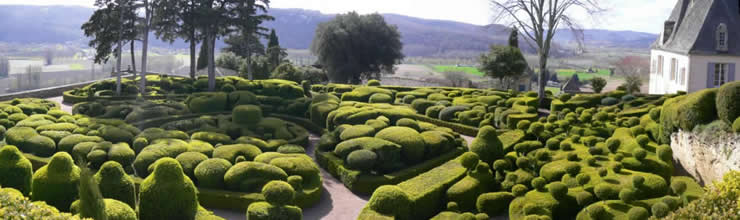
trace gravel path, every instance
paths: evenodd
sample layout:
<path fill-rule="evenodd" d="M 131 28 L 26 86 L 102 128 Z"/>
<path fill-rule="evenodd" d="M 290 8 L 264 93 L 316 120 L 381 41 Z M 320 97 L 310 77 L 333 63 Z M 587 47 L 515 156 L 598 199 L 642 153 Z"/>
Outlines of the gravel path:
<path fill-rule="evenodd" d="M 347 220 L 356 219 L 360 212 L 368 201 L 369 197 L 356 195 L 344 186 L 342 182 L 336 179 L 323 169 L 319 169 L 323 180 L 322 194 L 320 202 L 312 207 L 303 209 L 303 218 L 307 220 Z M 246 219 L 244 212 L 239 212 L 230 210 L 210 209 L 217 215 L 230 220 L 241 220 Z M 309 145 L 306 152 L 313 158 L 315 149 L 320 138 L 316 134 L 311 134 L 309 138 Z M 49 98 L 47 100 L 55 101 L 62 104 L 62 110 L 69 112 L 72 110 L 72 105 L 62 103 L 62 96 Z M 470 146 L 474 137 L 463 136 Z"/>

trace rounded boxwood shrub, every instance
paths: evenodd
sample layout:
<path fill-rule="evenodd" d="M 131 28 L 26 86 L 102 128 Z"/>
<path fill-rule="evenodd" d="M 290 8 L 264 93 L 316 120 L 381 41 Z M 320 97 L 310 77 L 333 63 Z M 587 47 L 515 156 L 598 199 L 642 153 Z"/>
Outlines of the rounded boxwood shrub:
<path fill-rule="evenodd" d="M 269 181 L 262 189 L 262 193 L 265 197 L 265 201 L 269 203 L 274 205 L 281 206 L 290 204 L 293 200 L 295 195 L 295 191 L 289 183 L 282 181 Z"/>
<path fill-rule="evenodd" d="M 542 177 L 536 177 L 538 178 L 534 178 L 531 182 L 532 187 L 537 190 L 540 191 L 544 191 L 547 183 L 546 179 Z"/>
<path fill-rule="evenodd" d="M 598 219 L 605 218 L 601 216 L 605 216 L 607 212 L 606 211 L 603 205 L 599 204 L 594 204 L 590 206 L 586 209 L 586 210 L 591 219 Z"/>
<path fill-rule="evenodd" d="M 378 80 L 372 79 L 374 80 L 370 80 L 367 82 L 367 86 L 373 86 L 377 87 L 382 85 L 381 84 L 379 80 Z"/>
<path fill-rule="evenodd" d="M 143 149 L 136 157 L 134 161 L 133 166 L 135 170 L 137 175 L 141 177 L 146 177 L 150 173 L 152 164 L 163 157 L 167 157 L 174 158 L 178 155 L 187 151 L 188 147 L 188 143 L 178 139 L 159 139 L 152 144 Z"/>
<path fill-rule="evenodd" d="M 396 123 L 396 126 L 403 127 L 408 127 L 413 129 L 417 131 L 421 131 L 421 128 L 418 122 L 415 120 L 407 118 L 401 118 L 403 119 L 399 119 Z"/>
<path fill-rule="evenodd" d="M 635 206 L 635 207 L 630 208 L 628 212 L 627 211 L 627 216 L 628 220 L 645 220 L 649 218 L 651 216 L 650 215 L 647 209 L 644 208 L 639 206 Z"/>
<path fill-rule="evenodd" d="M 376 131 L 374 127 L 367 125 L 355 125 L 345 129 L 341 132 L 340 137 L 341 140 L 347 140 L 355 138 L 364 137 L 372 137 L 375 133 Z"/>
<path fill-rule="evenodd" d="M 740 115 L 740 96 L 740 81 L 726 83 L 721 86 L 717 92 L 716 105 L 717 113 L 719 118 L 729 124 L 736 120 Z"/>
<path fill-rule="evenodd" d="M 33 171 L 31 162 L 23 156 L 19 149 L 14 146 L 9 145 L 1 148 L 0 151 L 0 186 L 14 188 L 21 192 L 24 196 L 28 196 L 31 191 L 31 187 Z"/>
<path fill-rule="evenodd" d="M 232 122 L 242 125 L 254 125 L 261 121 L 263 117 L 262 110 L 259 106 L 253 105 L 239 105 L 234 108 L 232 112 Z"/>
<path fill-rule="evenodd" d="M 277 151 L 278 153 L 289 154 L 305 154 L 306 152 L 305 148 L 299 145 L 287 144 L 288 145 L 283 145 L 279 147 L 278 147 Z"/>
<path fill-rule="evenodd" d="M 114 161 L 108 161 L 103 164 L 97 173 L 93 177 L 99 185 L 100 191 L 103 197 L 117 200 L 129 205 L 132 209 L 136 207 L 136 192 L 133 178 L 126 174 L 122 166 L 118 163 Z"/>
<path fill-rule="evenodd" d="M 618 198 L 619 193 L 618 188 L 618 186 L 612 184 L 606 183 L 598 183 L 594 188 L 594 192 L 597 197 L 601 200 L 609 200 Z"/>
<path fill-rule="evenodd" d="M 422 136 L 415 130 L 411 128 L 394 126 L 386 128 L 378 132 L 374 137 L 380 139 L 392 142 L 401 146 L 401 152 L 404 158 L 410 163 L 416 163 L 422 161 L 426 152 L 426 148 L 424 140 Z"/>
<path fill-rule="evenodd" d="M 631 189 L 627 188 L 623 188 L 619 193 L 619 197 L 621 201 L 628 204 L 635 200 L 636 200 L 637 195 L 635 191 Z"/>
<path fill-rule="evenodd" d="M 567 195 L 568 191 L 568 187 L 564 184 L 563 183 L 558 181 L 559 182 L 553 182 L 548 185 L 548 191 L 554 198 L 559 200 L 563 198 Z"/>
<path fill-rule="evenodd" d="M 677 181 L 673 181 L 670 186 L 672 190 L 672 192 L 676 195 L 681 195 L 686 191 L 687 187 L 686 183 L 685 182 L 680 180 L 675 180 Z"/>
<path fill-rule="evenodd" d="M 228 160 L 230 162 L 235 162 L 237 157 L 242 156 L 248 161 L 253 161 L 255 157 L 256 157 L 263 152 L 257 147 L 253 145 L 249 144 L 236 144 L 234 145 L 226 145 L 215 148 L 213 154 L 213 158 L 220 158 Z"/>
<path fill-rule="evenodd" d="M 469 171 L 474 169 L 478 164 L 480 160 L 478 155 L 476 153 L 470 152 L 464 152 L 460 157 L 460 161 L 461 165 L 469 170 Z"/>
<path fill-rule="evenodd" d="M 66 152 L 71 153 L 73 149 L 77 144 L 85 142 L 101 142 L 105 141 L 100 137 L 96 136 L 88 136 L 81 134 L 72 134 L 61 139 L 58 144 L 58 150 Z"/>
<path fill-rule="evenodd" d="M 403 103 L 407 104 L 411 104 L 416 98 L 415 96 L 411 95 L 405 95 L 402 99 Z"/>
<path fill-rule="evenodd" d="M 390 95 L 381 93 L 377 93 L 370 96 L 369 101 L 369 103 L 391 103 L 393 102 L 393 98 Z"/>
<path fill-rule="evenodd" d="M 477 135 L 470 145 L 470 150 L 478 155 L 482 161 L 490 164 L 504 156 L 503 144 L 497 135 L 495 128 L 491 126 L 483 126 L 479 131 Z"/>
<path fill-rule="evenodd" d="M 211 158 L 213 159 L 208 159 L 200 163 L 195 167 L 194 171 L 194 175 L 200 187 L 216 189 L 223 189 L 225 186 L 224 180 L 224 176 L 229 169 L 232 165 L 229 161 L 219 158 Z"/>
<path fill-rule="evenodd" d="M 193 183 L 188 177 L 184 175 L 182 168 L 176 159 L 169 158 L 163 158 L 154 163 L 154 172 L 142 181 L 140 188 L 139 216 L 141 220 L 156 219 L 194 219 L 198 209 L 197 189 Z"/>
<path fill-rule="evenodd" d="M 564 151 L 569 151 L 573 150 L 571 143 L 567 142 L 561 142 L 560 145 L 560 149 Z"/>
<path fill-rule="evenodd" d="M 374 152 L 369 150 L 361 149 L 362 150 L 357 150 L 350 153 L 347 157 L 347 164 L 349 168 L 362 171 L 367 171 L 371 169 L 376 165 L 378 158 L 377 154 Z"/>
<path fill-rule="evenodd" d="M 105 126 L 99 130 L 100 134 L 100 138 L 101 137 L 107 141 L 114 143 L 122 142 L 126 143 L 130 143 L 129 144 L 133 142 L 134 134 L 133 134 L 127 130 L 120 128 L 112 126 Z"/>
<path fill-rule="evenodd" d="M 525 185 L 521 184 L 517 184 L 512 187 L 512 194 L 517 197 L 523 197 L 529 190 Z"/>
<path fill-rule="evenodd" d="M 191 139 L 195 140 L 199 140 L 210 143 L 211 145 L 215 146 L 219 144 L 231 144 L 232 142 L 232 138 L 227 135 L 219 133 L 213 132 L 197 132 L 191 135 Z"/>
<path fill-rule="evenodd" d="M 638 148 L 633 151 L 633 156 L 638 160 L 642 161 L 647 155 L 647 151 L 641 148 Z"/>
<path fill-rule="evenodd" d="M 587 191 L 582 191 L 578 193 L 575 196 L 577 204 L 580 206 L 585 206 L 591 204 L 593 201 L 594 203 L 594 195 Z"/>
<path fill-rule="evenodd" d="M 404 219 L 410 214 L 408 208 L 412 203 L 412 201 L 406 193 L 401 189 L 397 186 L 393 185 L 385 185 L 376 189 L 369 201 L 367 206 L 374 211 L 384 215 L 390 216 L 394 216 L 399 219 Z"/>
<path fill-rule="evenodd" d="M 70 206 L 77 198 L 78 194 L 78 190 L 77 186 L 80 179 L 80 169 L 74 165 L 74 161 L 68 153 L 64 152 L 59 152 L 54 155 L 49 163 L 35 172 L 33 176 L 31 193 L 33 201 L 43 201 L 50 205 L 55 207 L 61 211 L 69 211 Z"/>
<path fill-rule="evenodd" d="M 611 97 L 607 97 L 601 100 L 601 104 L 607 106 L 615 105 L 619 103 L 619 100 L 615 98 Z"/>
<path fill-rule="evenodd" d="M 197 165 L 206 160 L 210 158 L 207 156 L 201 153 L 195 152 L 186 152 L 178 155 L 175 159 L 179 162 L 182 167 L 183 171 L 186 175 L 192 179 L 195 179 L 194 173 L 194 169 L 195 169 Z"/>
<path fill-rule="evenodd" d="M 732 125 L 733 131 L 739 133 L 740 133 L 740 117 L 738 117 L 734 122 Z"/>
<path fill-rule="evenodd" d="M 476 208 L 479 213 L 484 213 L 490 216 L 498 216 L 505 213 L 508 209 L 511 202 L 515 197 L 513 194 L 506 192 L 493 192 L 491 193 L 485 193 L 478 196 L 476 203 Z"/>
<path fill-rule="evenodd" d="M 273 180 L 287 180 L 288 175 L 284 170 L 274 165 L 257 162 L 250 162 L 248 161 L 235 164 L 224 174 L 223 178 L 227 189 L 243 192 L 254 192 L 259 189 L 260 189 L 267 183 Z"/>
<path fill-rule="evenodd" d="M 190 95 L 185 102 L 192 113 L 208 113 L 224 111 L 226 108 L 228 103 L 228 99 L 226 93 L 218 92 L 209 92 L 205 93 L 197 93 Z"/>
<path fill-rule="evenodd" d="M 662 218 L 668 215 L 671 210 L 670 209 L 667 204 L 666 204 L 662 202 L 657 202 L 652 205 L 651 208 L 653 215 L 654 216 L 658 218 Z"/>
<path fill-rule="evenodd" d="M 104 208 L 103 212 L 105 215 L 106 219 L 113 220 L 138 220 L 136 211 L 127 204 L 120 201 L 114 199 L 110 199 L 106 198 L 107 199 L 103 199 Z M 80 214 L 80 200 L 76 200 L 71 206 L 71 213 L 76 214 Z"/>
<path fill-rule="evenodd" d="M 583 186 L 587 184 L 590 180 L 590 175 L 583 173 L 576 175 L 576 181 L 577 181 L 579 185 Z"/>

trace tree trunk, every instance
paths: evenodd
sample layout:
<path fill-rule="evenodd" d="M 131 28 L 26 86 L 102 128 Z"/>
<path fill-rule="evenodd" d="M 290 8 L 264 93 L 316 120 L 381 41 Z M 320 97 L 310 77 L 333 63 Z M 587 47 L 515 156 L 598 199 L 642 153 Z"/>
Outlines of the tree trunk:
<path fill-rule="evenodd" d="M 119 23 L 120 25 L 117 46 L 117 53 L 116 70 L 117 74 L 116 85 L 116 95 L 119 96 L 121 95 L 121 65 L 122 49 L 123 27 L 123 23 L 124 19 L 123 13 L 123 9 L 120 3 L 120 1 L 118 1 L 118 6 L 120 11 L 119 14 Z"/>
<path fill-rule="evenodd" d="M 539 54 L 539 62 L 538 87 L 539 107 L 545 107 L 545 89 L 547 80 L 546 77 L 547 60 L 548 58 L 544 51 L 540 51 Z"/>
<path fill-rule="evenodd" d="M 246 44 L 247 54 L 246 60 L 247 64 L 247 71 L 248 79 L 250 80 L 254 80 L 252 65 L 252 52 L 250 46 L 249 48 L 250 43 L 251 35 L 247 35 L 247 39 L 245 43 Z"/>
<path fill-rule="evenodd" d="M 142 53 L 141 72 L 140 77 L 141 75 L 141 81 L 140 90 L 143 97 L 146 93 L 146 79 L 147 63 L 148 47 L 150 19 L 151 14 L 149 6 L 149 0 L 144 0 L 145 16 L 145 22 L 143 34 Z"/>
<path fill-rule="evenodd" d="M 208 33 L 207 41 L 208 59 L 208 90 L 212 92 L 215 91 L 215 65 L 214 58 L 215 42 L 215 38 L 212 33 Z"/>
<path fill-rule="evenodd" d="M 195 35 L 194 31 L 195 30 L 191 31 L 190 46 L 190 77 L 191 79 L 195 79 L 196 67 L 196 46 Z"/>
<path fill-rule="evenodd" d="M 130 48 L 131 58 L 132 66 L 131 64 L 132 69 L 131 69 L 134 74 L 134 78 L 136 74 L 136 69 L 135 52 L 135 41 L 133 40 L 131 40 L 130 44 Z"/>

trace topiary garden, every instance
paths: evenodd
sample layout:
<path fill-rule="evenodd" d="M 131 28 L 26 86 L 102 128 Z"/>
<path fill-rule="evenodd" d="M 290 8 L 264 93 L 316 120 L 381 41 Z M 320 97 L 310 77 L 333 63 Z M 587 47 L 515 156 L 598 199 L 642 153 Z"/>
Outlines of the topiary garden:
<path fill-rule="evenodd" d="M 133 210 L 139 219 L 218 219 L 204 208 L 232 209 L 246 214 L 248 219 L 301 219 L 303 210 L 321 202 L 322 184 L 321 168 L 357 195 L 371 195 L 358 219 L 486 219 L 497 216 L 507 216 L 511 219 L 641 219 L 688 215 L 687 209 L 706 208 L 692 201 L 705 201 L 705 190 L 691 178 L 675 176 L 669 134 L 711 123 L 724 123 L 730 132 L 740 132 L 736 96 L 738 83 L 688 94 L 659 96 L 628 95 L 623 91 L 595 94 L 548 96 L 545 102 L 550 106 L 539 106 L 535 93 L 446 87 L 418 88 L 382 85 L 378 80 L 363 86 L 335 84 L 309 86 L 281 80 L 247 80 L 237 77 L 221 77 L 216 80 L 218 92 L 207 92 L 207 79 L 149 75 L 146 96 L 139 95 L 133 80 L 123 80 L 123 96 L 114 96 L 115 82 L 103 81 L 63 93 L 65 102 L 76 103 L 71 113 L 61 111 L 59 103 L 38 99 L 16 99 L 0 103 L 0 193 L 0 217 L 12 210 L 35 209 L 38 215 L 53 218 L 77 218 L 81 164 L 92 169 L 106 208 L 128 217 Z M 550 109 L 548 114 L 537 109 Z"/>

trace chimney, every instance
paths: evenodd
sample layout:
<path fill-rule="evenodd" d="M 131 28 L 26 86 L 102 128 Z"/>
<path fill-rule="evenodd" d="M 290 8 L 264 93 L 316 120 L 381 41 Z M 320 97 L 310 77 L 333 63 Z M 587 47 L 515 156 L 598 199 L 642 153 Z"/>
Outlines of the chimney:
<path fill-rule="evenodd" d="M 661 43 L 666 43 L 670 38 L 673 33 L 674 28 L 676 23 L 675 21 L 666 21 L 664 24 L 663 38 L 663 42 Z"/>

